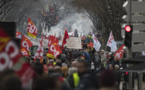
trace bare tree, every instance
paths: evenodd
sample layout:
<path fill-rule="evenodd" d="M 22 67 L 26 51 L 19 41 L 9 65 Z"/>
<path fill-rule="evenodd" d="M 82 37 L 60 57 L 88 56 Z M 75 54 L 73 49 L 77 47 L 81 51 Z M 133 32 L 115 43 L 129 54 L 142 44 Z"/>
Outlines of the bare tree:
<path fill-rule="evenodd" d="M 30 17 L 38 29 L 39 33 L 40 34 L 41 34 L 42 28 L 41 29 L 42 14 L 41 15 L 43 8 L 45 8 L 44 6 L 48 4 L 50 2 L 45 3 L 47 2 L 45 0 L 41 1 L 43 0 L 16 0 L 14 4 L 13 5 L 13 6 L 10 11 L 5 14 L 5 20 L 8 21 L 12 21 L 17 23 L 17 30 L 21 32 L 22 34 L 26 34 L 27 32 L 27 23 L 28 17 Z M 39 34 L 38 36 L 40 36 Z"/>
<path fill-rule="evenodd" d="M 50 23 L 49 28 L 58 24 L 59 22 L 60 21 L 65 19 L 69 17 L 66 17 L 72 14 L 72 13 L 76 13 L 76 8 L 74 8 L 72 4 L 71 5 L 72 0 L 15 0 L 15 1 L 15 3 L 13 4 L 11 9 L 6 13 L 4 15 L 2 14 L 5 18 L 6 21 L 12 21 L 17 23 L 17 30 L 21 32 L 22 34 L 26 34 L 27 32 L 27 23 L 28 17 L 30 17 L 38 29 L 39 32 L 37 33 L 41 34 L 42 28 L 47 27 L 44 29 L 48 30 L 48 23 L 49 25 Z M 52 13 L 51 14 L 51 9 L 54 12 Z M 14 1 L 14 0 L 8 0 L 10 1 Z M 42 25 L 42 23 L 44 24 L 46 25 Z M 4 11 L 5 12 L 8 10 Z M 70 26 L 69 24 L 68 26 Z M 38 36 L 40 36 L 39 34 Z M 44 15 L 45 14 L 47 15 Z"/>
<path fill-rule="evenodd" d="M 17 0 L 0 0 L 0 20 L 2 20 L 7 13 L 8 11 L 9 13 L 9 11 L 13 6 L 16 1 Z"/>
<path fill-rule="evenodd" d="M 121 29 L 122 17 L 124 13 L 123 8 L 122 6 L 125 0 L 73 0 L 73 2 L 72 3 L 79 8 L 82 9 L 86 10 L 90 17 L 90 18 L 94 24 L 95 27 L 97 27 L 98 20 L 101 20 L 102 24 L 103 22 L 104 30 L 102 30 L 103 42 L 104 48 L 107 42 L 107 40 L 109 36 L 110 31 L 112 31 L 114 35 L 116 41 L 117 40 L 122 40 L 121 33 Z"/>

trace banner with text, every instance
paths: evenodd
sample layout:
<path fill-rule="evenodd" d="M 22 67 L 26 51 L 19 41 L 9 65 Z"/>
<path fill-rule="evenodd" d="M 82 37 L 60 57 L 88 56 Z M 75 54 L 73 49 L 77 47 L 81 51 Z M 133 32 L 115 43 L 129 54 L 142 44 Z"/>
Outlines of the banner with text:
<path fill-rule="evenodd" d="M 69 37 L 71 38 L 67 39 L 67 43 L 64 45 L 68 48 L 73 49 L 82 49 L 81 40 L 80 36 L 79 38 L 77 37 Z"/>

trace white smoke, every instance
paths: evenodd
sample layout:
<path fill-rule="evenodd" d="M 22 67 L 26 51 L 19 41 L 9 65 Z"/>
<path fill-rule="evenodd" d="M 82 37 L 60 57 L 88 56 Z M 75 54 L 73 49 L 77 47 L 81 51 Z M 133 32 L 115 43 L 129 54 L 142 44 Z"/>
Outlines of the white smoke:
<path fill-rule="evenodd" d="M 58 23 L 56 26 L 51 27 L 51 29 L 49 33 L 53 35 L 60 36 L 58 35 L 63 34 L 65 29 L 67 29 L 68 32 L 74 32 L 75 29 L 79 30 L 78 31 L 78 33 L 86 35 L 90 32 L 91 32 L 93 28 L 93 24 L 89 17 L 88 17 L 86 13 L 75 13 L 70 15 L 69 15 Z"/>

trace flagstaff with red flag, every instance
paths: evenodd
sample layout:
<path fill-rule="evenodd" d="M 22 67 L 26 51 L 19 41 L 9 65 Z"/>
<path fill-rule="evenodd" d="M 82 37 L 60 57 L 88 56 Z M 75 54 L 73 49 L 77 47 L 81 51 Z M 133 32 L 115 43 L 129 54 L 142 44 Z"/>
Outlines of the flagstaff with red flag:
<path fill-rule="evenodd" d="M 30 49 L 33 44 L 27 37 L 23 35 L 22 37 L 20 50 L 23 56 L 29 56 Z"/>
<path fill-rule="evenodd" d="M 62 50 L 67 41 L 65 40 L 69 39 L 69 36 L 67 30 L 65 30 L 64 36 L 62 44 Z"/>
<path fill-rule="evenodd" d="M 28 18 L 28 26 L 27 33 L 29 37 L 36 38 L 36 36 L 38 33 L 38 31 L 36 27 L 30 18 Z"/>
<path fill-rule="evenodd" d="M 49 38 L 48 46 L 49 48 L 47 56 L 51 58 L 58 58 L 56 57 L 62 53 L 62 51 L 58 44 L 59 41 L 57 40 L 55 36 L 50 35 Z"/>
<path fill-rule="evenodd" d="M 126 45 L 123 44 L 116 52 L 114 55 L 118 61 L 119 60 L 123 57 L 124 50 L 123 49 L 123 47 Z"/>
<path fill-rule="evenodd" d="M 35 54 L 34 60 L 35 62 L 37 58 L 39 58 L 41 63 L 43 62 L 43 36 L 42 34 L 41 40 L 38 46 L 37 50 Z"/>
<path fill-rule="evenodd" d="M 0 71 L 2 71 L 9 68 L 14 70 L 21 80 L 22 82 L 22 86 L 25 87 L 26 85 L 27 84 L 31 82 L 33 77 L 35 73 L 35 72 L 32 68 L 30 64 L 31 63 L 26 62 L 23 57 L 19 50 L 19 49 L 15 43 L 7 34 L 1 27 L 0 29 L 0 60 L 1 58 L 0 67 Z"/>

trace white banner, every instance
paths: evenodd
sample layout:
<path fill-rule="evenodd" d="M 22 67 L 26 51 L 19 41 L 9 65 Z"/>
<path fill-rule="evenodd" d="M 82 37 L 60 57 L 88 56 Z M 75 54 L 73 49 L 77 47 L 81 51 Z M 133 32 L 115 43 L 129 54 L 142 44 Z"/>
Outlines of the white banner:
<path fill-rule="evenodd" d="M 69 39 L 67 39 L 67 43 L 64 45 L 68 48 L 73 49 L 82 49 L 81 38 L 79 37 L 69 37 Z"/>
<path fill-rule="evenodd" d="M 35 38 L 35 39 L 28 36 L 26 36 L 33 44 L 34 45 L 39 45 L 39 43 L 41 39 L 42 38 Z M 43 39 L 43 46 L 44 48 L 48 48 L 48 39 Z"/>

